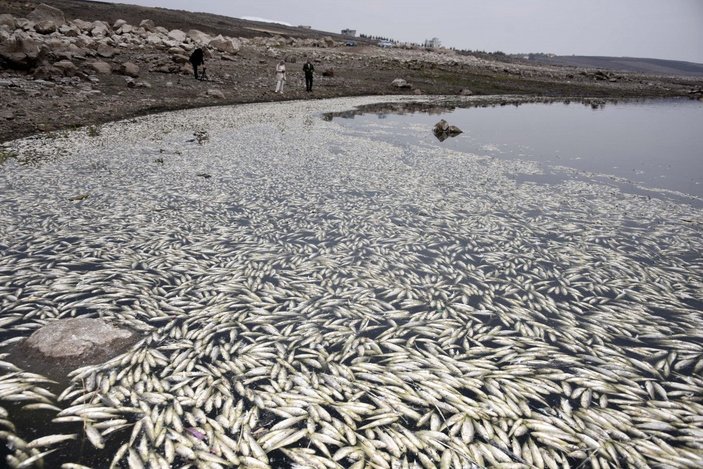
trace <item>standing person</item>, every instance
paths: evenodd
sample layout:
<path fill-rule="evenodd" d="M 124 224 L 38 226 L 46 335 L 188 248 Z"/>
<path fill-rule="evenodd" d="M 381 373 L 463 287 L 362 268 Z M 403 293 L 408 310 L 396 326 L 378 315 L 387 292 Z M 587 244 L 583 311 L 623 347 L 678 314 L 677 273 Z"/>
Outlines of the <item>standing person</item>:
<path fill-rule="evenodd" d="M 195 78 L 197 79 L 199 78 L 197 69 L 199 65 L 203 65 L 204 69 L 204 53 L 202 49 L 198 47 L 192 52 L 188 61 L 192 64 Z"/>
<path fill-rule="evenodd" d="M 283 60 L 281 60 L 276 67 L 276 72 L 277 84 L 275 92 L 278 93 L 283 93 L 283 85 L 286 80 L 286 71 L 285 64 Z"/>
<path fill-rule="evenodd" d="M 309 58 L 308 58 L 304 64 L 303 69 L 305 76 L 306 87 L 306 91 L 310 92 L 312 91 L 314 67 Z"/>

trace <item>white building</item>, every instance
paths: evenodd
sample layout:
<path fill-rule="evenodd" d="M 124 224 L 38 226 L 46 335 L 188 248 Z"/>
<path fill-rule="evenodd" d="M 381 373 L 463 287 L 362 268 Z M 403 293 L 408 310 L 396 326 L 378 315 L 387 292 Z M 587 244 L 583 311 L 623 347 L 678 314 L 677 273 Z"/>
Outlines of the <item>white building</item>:
<path fill-rule="evenodd" d="M 439 39 L 437 37 L 433 37 L 435 38 L 425 40 L 424 43 L 424 47 L 427 48 L 437 48 L 441 47 L 441 43 Z"/>
<path fill-rule="evenodd" d="M 356 30 L 348 29 L 343 29 L 341 32 L 342 35 L 354 37 L 356 36 L 357 32 Z"/>

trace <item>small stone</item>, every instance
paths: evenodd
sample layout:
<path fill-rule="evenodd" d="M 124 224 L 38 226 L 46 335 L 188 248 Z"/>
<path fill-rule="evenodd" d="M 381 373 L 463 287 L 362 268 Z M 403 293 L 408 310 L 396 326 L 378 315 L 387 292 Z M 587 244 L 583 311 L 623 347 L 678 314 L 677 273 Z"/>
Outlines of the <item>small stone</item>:
<path fill-rule="evenodd" d="M 398 88 L 410 88 L 411 86 L 405 79 L 399 78 L 395 78 L 391 83 L 392 86 Z"/>
<path fill-rule="evenodd" d="M 112 68 L 110 64 L 106 62 L 102 61 L 93 61 L 88 64 L 89 67 L 97 73 L 100 74 L 108 75 L 112 73 Z"/>
<path fill-rule="evenodd" d="M 131 62 L 125 62 L 122 66 L 121 71 L 122 69 L 122 74 L 135 78 L 139 76 L 140 71 L 139 67 L 135 64 Z"/>
<path fill-rule="evenodd" d="M 224 94 L 221 90 L 217 89 L 208 89 L 207 92 L 207 96 L 209 97 L 213 97 L 217 99 L 225 99 L 225 95 Z"/>

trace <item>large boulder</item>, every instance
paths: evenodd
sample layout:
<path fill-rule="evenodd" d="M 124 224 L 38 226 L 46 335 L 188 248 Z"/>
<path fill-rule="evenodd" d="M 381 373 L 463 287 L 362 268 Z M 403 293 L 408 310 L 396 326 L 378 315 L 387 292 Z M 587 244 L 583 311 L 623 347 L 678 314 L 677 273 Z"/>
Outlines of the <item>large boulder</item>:
<path fill-rule="evenodd" d="M 94 26 L 93 22 L 91 22 L 79 19 L 74 19 L 69 23 L 76 27 L 82 32 L 90 32 L 94 27 Z"/>
<path fill-rule="evenodd" d="M 0 14 L 0 26 L 7 26 L 9 30 L 13 30 L 15 29 L 17 24 L 14 16 L 9 14 Z"/>
<path fill-rule="evenodd" d="M 120 27 L 120 28 L 116 30 L 116 33 L 121 35 L 126 34 L 128 34 L 134 32 L 135 28 L 135 27 L 129 24 L 125 24 Z"/>
<path fill-rule="evenodd" d="M 168 33 L 168 37 L 173 40 L 179 42 L 183 42 L 185 41 L 187 37 L 186 33 L 180 30 L 176 29 L 169 31 Z"/>
<path fill-rule="evenodd" d="M 142 335 L 129 329 L 117 326 L 102 319 L 84 318 L 70 318 L 51 321 L 34 332 L 31 336 L 11 350 L 10 360 L 22 368 L 65 383 L 70 372 L 80 367 L 105 362 L 125 352 L 132 346 L 142 339 Z M 89 387 L 94 385 L 94 381 L 90 381 Z"/>
<path fill-rule="evenodd" d="M 235 39 L 231 38 L 226 38 L 220 35 L 208 42 L 208 46 L 219 51 L 234 54 L 238 53 L 241 47 L 239 41 Z"/>
<path fill-rule="evenodd" d="M 15 38 L 0 46 L 0 63 L 5 62 L 9 67 L 19 69 L 30 69 L 36 66 L 39 62 L 43 52 L 46 48 L 42 49 L 42 44 L 38 41 L 26 35 L 16 35 Z"/>
<path fill-rule="evenodd" d="M 124 25 L 128 22 L 122 19 L 117 19 L 113 25 L 113 29 L 116 30 L 123 26 Z"/>
<path fill-rule="evenodd" d="M 195 29 L 191 29 L 186 33 L 187 37 L 191 39 L 195 43 L 202 46 L 207 44 L 213 39 L 209 35 L 205 33 Z"/>
<path fill-rule="evenodd" d="M 155 25 L 154 21 L 149 19 L 144 19 L 146 20 L 142 20 L 139 24 L 139 27 L 143 28 L 147 31 L 155 31 L 156 26 Z"/>
<path fill-rule="evenodd" d="M 93 21 L 93 27 L 90 31 L 91 35 L 94 37 L 100 38 L 108 36 L 110 33 L 110 29 L 108 24 L 102 21 Z"/>
<path fill-rule="evenodd" d="M 158 33 L 147 33 L 146 39 L 146 43 L 153 45 L 162 45 L 163 41 L 162 36 Z"/>
<path fill-rule="evenodd" d="M 53 24 L 60 25 L 66 23 L 65 16 L 61 10 L 42 3 L 36 7 L 37 8 L 27 15 L 27 19 L 35 23 L 38 23 L 44 21 L 51 21 L 55 23 Z"/>
<path fill-rule="evenodd" d="M 116 327 L 100 319 L 82 318 L 72 318 L 53 321 L 35 331 L 26 341 L 24 345 L 30 349 L 34 350 L 49 358 L 72 358 L 86 356 L 109 347 L 115 342 L 130 339 L 134 334 L 130 331 Z"/>

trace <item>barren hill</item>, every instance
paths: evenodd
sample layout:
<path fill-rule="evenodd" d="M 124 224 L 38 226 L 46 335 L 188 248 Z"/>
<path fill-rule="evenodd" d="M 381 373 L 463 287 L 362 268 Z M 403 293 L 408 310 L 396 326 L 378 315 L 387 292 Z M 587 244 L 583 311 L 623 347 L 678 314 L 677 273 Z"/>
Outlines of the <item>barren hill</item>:
<path fill-rule="evenodd" d="M 541 63 L 553 65 L 562 65 L 587 68 L 595 68 L 618 71 L 633 72 L 651 74 L 697 76 L 703 76 L 703 64 L 683 61 L 668 60 L 647 58 L 621 57 L 587 56 L 563 56 L 547 57 L 539 56 L 536 60 Z"/>

